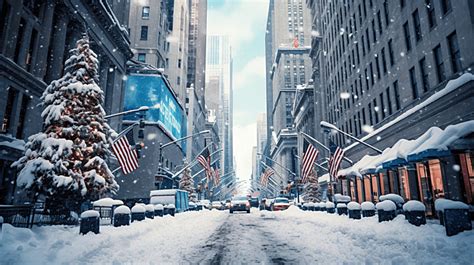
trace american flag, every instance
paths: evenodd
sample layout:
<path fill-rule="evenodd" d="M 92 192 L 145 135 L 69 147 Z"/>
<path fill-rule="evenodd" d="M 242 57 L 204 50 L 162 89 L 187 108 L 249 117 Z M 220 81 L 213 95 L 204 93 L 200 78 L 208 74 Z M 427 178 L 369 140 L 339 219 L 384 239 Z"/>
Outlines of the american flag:
<path fill-rule="evenodd" d="M 207 147 L 198 157 L 197 159 L 200 164 L 202 165 L 205 170 L 206 174 L 206 177 L 208 181 L 212 178 L 213 172 L 213 170 L 210 164 L 211 164 L 210 158 L 211 159 L 210 155 L 209 150 Z"/>
<path fill-rule="evenodd" d="M 117 158 L 122 170 L 124 174 L 128 174 L 138 168 L 138 156 L 137 152 L 134 147 L 135 143 L 133 137 L 133 130 L 129 130 L 128 132 L 122 135 L 113 142 L 111 147 L 114 153 Z"/>
<path fill-rule="evenodd" d="M 319 153 L 317 149 L 316 150 L 312 144 L 309 144 L 305 153 L 303 157 L 302 164 L 302 171 L 301 169 L 302 176 L 302 180 L 303 184 L 307 180 L 308 176 L 312 173 L 313 167 Z"/>
<path fill-rule="evenodd" d="M 260 180 L 261 185 L 266 186 L 267 186 L 270 176 L 271 176 L 275 173 L 274 172 L 272 169 L 268 168 L 262 173 Z"/>
<path fill-rule="evenodd" d="M 338 146 L 337 146 L 330 159 L 329 164 L 329 171 L 330 175 L 332 178 L 336 178 L 338 173 L 341 162 L 344 156 L 344 150 Z"/>
<path fill-rule="evenodd" d="M 219 168 L 216 165 L 216 169 L 215 167 L 213 171 L 214 179 L 214 185 L 217 186 L 220 182 Z"/>

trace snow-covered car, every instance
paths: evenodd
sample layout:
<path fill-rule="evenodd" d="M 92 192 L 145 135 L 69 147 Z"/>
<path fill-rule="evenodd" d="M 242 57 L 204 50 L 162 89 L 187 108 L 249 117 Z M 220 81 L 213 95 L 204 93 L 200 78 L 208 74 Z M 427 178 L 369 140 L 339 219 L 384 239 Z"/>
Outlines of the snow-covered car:
<path fill-rule="evenodd" d="M 202 207 L 210 210 L 211 208 L 211 204 L 210 200 L 201 200 L 197 203 L 200 205 L 202 205 Z"/>
<path fill-rule="evenodd" d="M 250 203 L 247 197 L 245 196 L 236 196 L 232 198 L 230 206 L 229 212 L 232 213 L 235 211 L 245 211 L 248 213 L 250 213 Z"/>
<path fill-rule="evenodd" d="M 225 202 L 225 209 L 230 209 L 231 201 L 231 199 L 227 199 Z"/>
<path fill-rule="evenodd" d="M 272 204 L 275 199 L 266 199 L 265 204 L 265 210 L 266 210 L 270 211 L 271 209 Z"/>
<path fill-rule="evenodd" d="M 290 204 L 288 198 L 281 197 L 277 197 L 272 203 L 271 209 L 273 210 L 271 211 L 276 211 L 285 210 L 289 208 Z"/>
<path fill-rule="evenodd" d="M 211 209 L 224 210 L 224 205 L 219 201 L 213 201 L 211 204 Z"/>

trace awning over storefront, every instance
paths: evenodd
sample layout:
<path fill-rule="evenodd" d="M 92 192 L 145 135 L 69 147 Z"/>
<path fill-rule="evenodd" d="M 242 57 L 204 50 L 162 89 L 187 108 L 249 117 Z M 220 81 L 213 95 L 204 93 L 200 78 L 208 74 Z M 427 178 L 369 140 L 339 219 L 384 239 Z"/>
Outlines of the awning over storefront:
<path fill-rule="evenodd" d="M 451 155 L 450 145 L 462 138 L 474 133 L 474 120 L 448 126 L 444 130 L 437 127 L 432 127 L 421 136 L 413 140 L 401 139 L 391 147 L 384 150 L 380 155 L 374 156 L 366 155 L 351 167 L 339 171 L 338 176 L 361 176 L 365 174 L 372 174 L 376 173 L 382 169 L 387 169 L 405 165 L 409 162 L 413 162 L 425 160 L 429 158 L 437 158 Z"/>

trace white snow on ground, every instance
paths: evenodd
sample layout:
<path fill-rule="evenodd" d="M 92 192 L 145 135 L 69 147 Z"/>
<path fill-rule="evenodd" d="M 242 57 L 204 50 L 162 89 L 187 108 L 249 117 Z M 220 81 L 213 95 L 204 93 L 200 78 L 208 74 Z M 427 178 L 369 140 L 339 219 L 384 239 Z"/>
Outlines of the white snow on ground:
<path fill-rule="evenodd" d="M 33 231 L 23 228 L 16 228 L 4 223 L 3 232 L 3 239 L 0 243 L 0 264 L 139 264 L 160 264 L 179 263 L 181 255 L 188 254 L 199 247 L 217 228 L 227 214 L 219 211 L 206 211 L 204 212 L 189 212 L 178 214 L 174 217 L 168 216 L 133 223 L 129 226 L 120 227 L 100 226 L 100 234 L 79 235 L 79 227 L 50 226 L 46 227 L 35 227 Z"/>
<path fill-rule="evenodd" d="M 474 249 L 474 231 L 466 231 L 451 237 L 446 237 L 444 228 L 435 221 L 428 220 L 428 224 L 417 227 L 408 223 L 402 215 L 389 222 L 378 223 L 377 217 L 364 218 L 360 220 L 353 220 L 345 216 L 320 212 L 302 211 L 292 205 L 288 210 L 279 212 L 259 211 L 253 208 L 251 214 L 235 214 L 229 215 L 227 211 L 207 211 L 180 213 L 173 217 L 168 216 L 133 223 L 129 226 L 116 228 L 102 225 L 100 234 L 79 235 L 79 228 L 58 226 L 36 227 L 32 230 L 4 225 L 3 238 L 0 242 L 0 264 L 174 264 L 208 264 L 214 261 L 224 264 L 286 263 L 293 264 L 472 264 Z"/>

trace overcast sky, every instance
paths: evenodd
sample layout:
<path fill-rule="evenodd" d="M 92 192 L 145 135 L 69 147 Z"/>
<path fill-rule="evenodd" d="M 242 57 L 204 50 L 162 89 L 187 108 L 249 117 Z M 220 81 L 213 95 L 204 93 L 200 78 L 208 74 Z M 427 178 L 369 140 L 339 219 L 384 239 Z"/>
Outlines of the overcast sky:
<path fill-rule="evenodd" d="M 265 54 L 264 47 L 265 43 L 266 21 L 268 9 L 268 0 L 208 0 L 208 11 L 207 30 L 208 34 L 215 34 L 228 35 L 231 39 L 233 63 L 233 74 L 234 80 L 233 84 L 234 102 L 234 155 L 237 162 L 237 179 L 249 179 L 252 171 L 252 147 L 256 145 L 256 113 L 265 112 Z"/>

